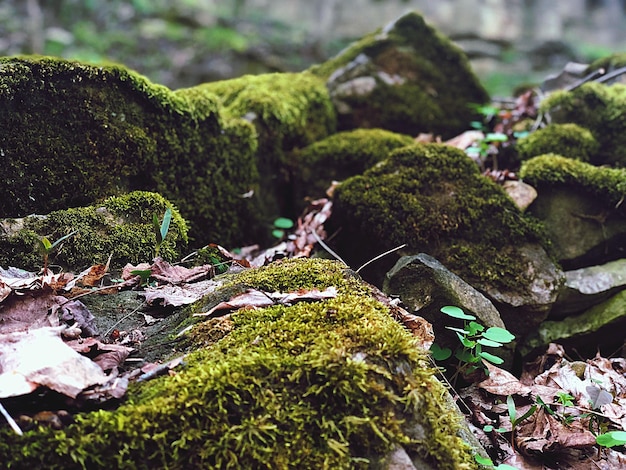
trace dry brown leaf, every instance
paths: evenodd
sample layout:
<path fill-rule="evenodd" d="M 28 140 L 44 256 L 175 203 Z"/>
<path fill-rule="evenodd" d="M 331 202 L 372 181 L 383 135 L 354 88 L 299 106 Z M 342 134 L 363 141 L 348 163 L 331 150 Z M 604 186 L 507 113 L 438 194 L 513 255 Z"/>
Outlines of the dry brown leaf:
<path fill-rule="evenodd" d="M 492 394 L 502 396 L 515 395 L 528 396 L 531 392 L 531 388 L 523 384 L 514 376 L 510 373 L 486 361 L 483 361 L 489 372 L 488 378 L 477 384 L 479 388 L 487 391 Z"/>
<path fill-rule="evenodd" d="M 108 271 L 108 262 L 106 265 L 100 264 L 92 266 L 83 272 L 78 275 L 77 284 L 88 287 L 94 287 L 98 284 Z"/>
<path fill-rule="evenodd" d="M 146 303 L 150 305 L 170 306 L 177 307 L 190 304 L 198 300 L 209 293 L 213 291 L 223 283 L 212 280 L 206 280 L 180 286 L 172 285 L 168 285 L 153 287 L 147 287 L 144 292 Z"/>
<path fill-rule="evenodd" d="M 165 261 L 160 258 L 156 258 L 150 268 L 152 277 L 160 281 L 175 285 L 188 282 L 194 282 L 213 275 L 214 269 L 212 265 L 197 266 L 192 268 L 187 268 L 183 266 L 174 266 Z"/>

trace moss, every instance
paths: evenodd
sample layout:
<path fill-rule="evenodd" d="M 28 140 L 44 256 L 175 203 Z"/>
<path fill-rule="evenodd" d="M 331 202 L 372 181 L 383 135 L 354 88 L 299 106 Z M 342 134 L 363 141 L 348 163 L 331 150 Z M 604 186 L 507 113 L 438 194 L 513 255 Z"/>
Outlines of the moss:
<path fill-rule="evenodd" d="M 601 68 L 609 72 L 626 66 L 626 53 L 617 53 L 596 60 L 591 63 L 587 68 L 585 74 L 588 74 L 592 72 Z"/>
<path fill-rule="evenodd" d="M 306 195 L 315 198 L 324 196 L 326 190 L 333 180 L 343 180 L 351 176 L 361 173 L 386 157 L 391 150 L 413 144 L 413 138 L 409 136 L 378 129 L 359 129 L 351 131 L 340 132 L 310 145 L 294 153 L 291 172 L 294 185 L 296 201 L 303 201 Z"/>
<path fill-rule="evenodd" d="M 111 255 L 111 266 L 119 268 L 128 262 L 136 264 L 140 262 L 149 261 L 153 258 L 156 240 L 152 223 L 153 214 L 157 214 L 160 220 L 167 206 L 173 209 L 172 220 L 168 234 L 161 247 L 160 255 L 165 259 L 173 260 L 179 258 L 187 244 L 187 224 L 176 209 L 160 195 L 153 193 L 136 191 L 123 196 L 108 198 L 99 205 L 55 211 L 43 217 L 33 216 L 24 219 L 22 229 L 13 234 L 0 237 L 0 266 L 16 266 L 26 269 L 36 270 L 42 266 L 42 257 L 36 250 L 36 240 L 45 235 L 53 242 L 66 234 L 76 231 L 77 233 L 53 251 L 50 262 L 71 270 L 81 270 L 95 263 L 105 263 Z"/>
<path fill-rule="evenodd" d="M 626 115 L 623 111 L 626 106 L 626 84 L 616 84 L 608 86 L 599 83 L 591 82 L 583 85 L 571 91 L 557 91 L 544 100 L 541 105 L 541 111 L 550 113 L 553 123 L 573 123 L 589 130 L 600 145 L 598 152 L 591 163 L 598 164 L 611 164 L 621 166 L 626 166 Z"/>
<path fill-rule="evenodd" d="M 190 236 L 194 239 L 232 245 L 251 242 L 257 236 L 258 204 L 253 200 L 239 197 L 259 183 L 255 155 L 257 144 L 253 127 L 243 120 L 222 120 L 218 98 L 200 87 L 173 91 L 150 82 L 140 75 L 117 65 L 97 66 L 46 57 L 14 57 L 0 59 L 0 128 L 8 130 L 0 135 L 0 155 L 3 165 L 3 184 L 0 190 L 0 214 L 16 217 L 91 204 L 102 198 L 135 190 L 156 191 L 171 200 L 190 223 Z"/>
<path fill-rule="evenodd" d="M 336 115 L 323 80 L 307 72 L 301 73 L 281 73 L 242 77 L 235 79 L 204 84 L 198 87 L 217 96 L 227 118 L 234 119 L 244 118 L 255 126 L 258 138 L 257 164 L 261 175 L 260 190 L 256 196 L 260 197 L 264 212 L 267 214 L 267 222 L 279 215 L 291 216 L 291 183 L 288 177 L 289 152 L 295 148 L 304 147 L 333 133 L 336 127 Z"/>
<path fill-rule="evenodd" d="M 574 159 L 587 162 L 592 161 L 599 149 L 599 145 L 589 130 L 572 123 L 565 124 L 551 124 L 542 129 L 536 131 L 524 138 L 518 140 L 517 145 L 521 160 L 527 160 L 535 156 L 551 153 L 558 153 Z"/>
<path fill-rule="evenodd" d="M 337 85 L 336 80 L 350 80 L 357 77 L 370 77 L 377 84 L 372 93 L 364 95 L 353 94 L 346 100 L 354 110 L 340 122 L 340 129 L 350 129 L 360 127 L 378 127 L 405 134 L 414 135 L 419 132 L 432 132 L 449 138 L 466 129 L 469 122 L 476 117 L 467 104 L 489 102 L 489 96 L 474 74 L 464 53 L 448 39 L 426 23 L 420 14 L 413 12 L 403 16 L 383 29 L 366 36 L 323 64 L 312 67 L 311 71 L 329 81 L 329 85 Z M 399 78 L 403 82 L 390 85 L 383 80 L 385 76 L 394 79 Z"/>
<path fill-rule="evenodd" d="M 515 250 L 525 243 L 540 241 L 544 239 L 538 222 L 524 216 L 498 185 L 481 175 L 476 165 L 461 151 L 449 146 L 437 144 L 417 144 L 392 151 L 388 158 L 363 174 L 349 179 L 336 189 L 331 229 L 341 228 L 336 247 L 343 257 L 356 267 L 379 253 L 405 243 L 409 253 L 427 252 L 471 284 L 477 281 L 500 287 L 518 287 L 528 282 Z"/>
<path fill-rule="evenodd" d="M 90 412 L 77 417 L 76 423 L 57 433 L 43 428 L 18 437 L 5 428 L 0 431 L 0 459 L 10 468 L 100 468 L 368 468 L 368 460 L 399 444 L 441 469 L 476 468 L 468 447 L 457 437 L 459 418 L 445 407 L 444 388 L 433 377 L 425 355 L 408 332 L 392 320 L 386 308 L 371 297 L 342 291 L 336 299 L 253 310 L 242 310 L 232 315 L 232 331 L 219 341 L 186 357 L 186 367 L 175 375 L 130 387 L 131 399 L 116 410 Z M 298 260 L 247 272 L 248 282 L 254 284 L 255 272 L 267 283 L 273 272 L 282 276 L 282 269 L 311 270 L 307 285 L 324 285 L 332 279 L 341 279 L 342 267 L 337 262 Z M 277 281 L 276 286 L 296 286 L 298 282 Z M 424 430 L 423 436 L 413 432 L 417 422 Z"/>
<path fill-rule="evenodd" d="M 539 188 L 558 185 L 574 187 L 592 195 L 611 207 L 621 207 L 626 196 L 626 169 L 617 169 L 594 166 L 583 162 L 572 160 L 556 154 L 549 154 L 536 157 L 524 163 L 520 170 L 520 176 L 528 183 Z"/>

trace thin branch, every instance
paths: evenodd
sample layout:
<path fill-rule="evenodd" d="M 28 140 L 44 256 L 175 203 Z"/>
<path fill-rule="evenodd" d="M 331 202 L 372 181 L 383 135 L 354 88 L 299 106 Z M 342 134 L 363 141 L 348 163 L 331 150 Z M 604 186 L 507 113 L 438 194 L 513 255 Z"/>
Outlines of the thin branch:
<path fill-rule="evenodd" d="M 330 254 L 345 265 L 349 267 L 349 265 L 335 252 L 327 245 L 326 245 L 315 231 L 311 231 L 311 233 L 318 243 Z"/>
<path fill-rule="evenodd" d="M 365 263 L 356 270 L 356 273 L 359 273 L 363 268 L 377 260 L 395 251 L 403 248 L 407 246 L 407 244 L 406 243 L 385 252 L 373 258 Z"/>

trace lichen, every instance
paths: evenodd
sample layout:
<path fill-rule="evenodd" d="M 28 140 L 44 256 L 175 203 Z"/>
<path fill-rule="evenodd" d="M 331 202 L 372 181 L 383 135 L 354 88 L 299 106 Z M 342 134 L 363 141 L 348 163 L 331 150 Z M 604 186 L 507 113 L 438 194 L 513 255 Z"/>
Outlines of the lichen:
<path fill-rule="evenodd" d="M 599 145 L 589 130 L 571 122 L 565 124 L 551 124 L 542 129 L 537 130 L 526 137 L 519 139 L 517 143 L 517 147 L 521 160 L 527 160 L 536 156 L 551 153 L 557 153 L 578 160 L 592 163 L 599 149 Z"/>
<path fill-rule="evenodd" d="M 610 164 L 620 166 L 626 166 L 626 116 L 623 111 L 626 106 L 626 85 L 620 83 L 609 86 L 591 81 L 571 91 L 557 91 L 546 98 L 541 104 L 541 111 L 550 113 L 553 123 L 573 123 L 589 130 L 600 145 L 598 152 L 593 161 L 596 164 Z"/>
<path fill-rule="evenodd" d="M 24 219 L 22 229 L 13 234 L 0 236 L 0 266 L 15 266 L 25 269 L 36 270 L 42 266 L 42 258 L 36 249 L 37 239 L 45 236 L 52 242 L 69 233 L 77 232 L 51 253 L 50 261 L 70 270 L 78 271 L 97 263 L 106 263 L 111 256 L 111 268 L 120 268 L 128 262 L 135 263 L 150 261 L 154 257 L 156 241 L 152 219 L 155 214 L 160 221 L 167 207 L 172 208 L 172 218 L 169 230 L 160 250 L 160 255 L 165 259 L 173 260 L 179 258 L 187 244 L 187 225 L 176 208 L 161 196 L 155 193 L 136 191 L 123 196 L 111 197 L 96 205 L 85 207 L 54 211 L 43 217 L 32 216 Z"/>
<path fill-rule="evenodd" d="M 3 163 L 3 184 L 0 190 L 0 214 L 16 217 L 91 204 L 103 198 L 136 190 L 157 191 L 177 206 L 190 225 L 190 237 L 201 242 L 217 242 L 227 245 L 252 242 L 258 234 L 259 207 L 256 200 L 240 196 L 260 184 L 255 158 L 257 145 L 253 126 L 241 119 L 222 119 L 218 98 L 201 87 L 172 91 L 118 65 L 94 66 L 78 62 L 46 57 L 14 57 L 0 59 L 0 128 L 5 129 L 0 138 L 0 157 Z"/>
<path fill-rule="evenodd" d="M 524 269 L 515 253 L 516 248 L 526 243 L 543 242 L 544 238 L 538 222 L 524 215 L 498 185 L 480 174 L 477 166 L 461 151 L 449 146 L 437 144 L 418 144 L 393 151 L 388 158 L 361 175 L 350 178 L 337 188 L 329 231 L 342 228 L 333 245 L 345 260 L 357 266 L 381 252 L 406 243 L 406 253 L 427 252 L 470 283 L 476 281 L 489 283 L 495 286 L 518 287 L 530 280 L 524 278 Z"/>
<path fill-rule="evenodd" d="M 460 418 L 445 405 L 443 386 L 434 379 L 425 355 L 408 332 L 394 321 L 383 304 L 363 294 L 347 292 L 341 288 L 343 267 L 337 262 L 318 260 L 295 260 L 247 272 L 247 283 L 254 284 L 255 273 L 260 276 L 257 286 L 290 287 L 326 284 L 338 279 L 340 293 L 336 299 L 252 310 L 244 309 L 232 314 L 232 331 L 220 340 L 187 356 L 185 368 L 173 375 L 130 387 L 130 399 L 115 410 L 89 411 L 77 417 L 75 423 L 62 430 L 37 429 L 17 438 L 7 427 L 0 430 L 0 458 L 8 468 L 148 468 L 327 468 L 340 469 L 367 468 L 372 457 L 382 456 L 397 444 L 423 458 L 437 468 L 450 469 L 476 468 L 468 446 L 457 436 Z M 281 277 L 291 269 L 304 272 L 311 267 L 310 277 L 297 276 L 297 280 L 269 281 L 273 273 Z M 421 426 L 423 435 L 414 431 Z"/>
<path fill-rule="evenodd" d="M 340 181 L 360 173 L 387 157 L 390 151 L 400 147 L 413 144 L 413 138 L 409 136 L 379 129 L 356 129 L 358 130 L 340 132 L 310 145 L 300 150 L 295 151 L 290 166 L 296 201 L 303 202 L 305 197 L 323 197 L 326 190 L 334 180 Z"/>
<path fill-rule="evenodd" d="M 599 200 L 604 201 L 607 206 L 623 209 L 623 202 L 626 197 L 626 169 L 616 168 L 597 167 L 593 165 L 554 154 L 548 154 L 536 157 L 524 163 L 520 170 L 520 175 L 525 181 L 539 189 L 548 186 L 568 186 L 582 190 L 592 195 Z"/>
<path fill-rule="evenodd" d="M 405 134 L 414 135 L 419 132 L 432 132 L 449 138 L 466 129 L 469 122 L 476 117 L 467 104 L 489 102 L 489 96 L 472 71 L 467 58 L 463 52 L 447 38 L 426 23 L 418 13 L 410 12 L 382 29 L 366 36 L 351 45 L 335 57 L 309 70 L 332 83 L 340 69 L 346 72 L 345 66 L 350 68 L 349 77 L 361 76 L 370 78 L 379 83 L 372 93 L 362 96 L 354 95 L 350 97 L 350 105 L 354 110 L 340 125 L 340 129 L 352 129 L 358 127 L 378 127 Z M 403 82 L 390 85 L 383 80 L 383 76 L 399 79 Z"/>

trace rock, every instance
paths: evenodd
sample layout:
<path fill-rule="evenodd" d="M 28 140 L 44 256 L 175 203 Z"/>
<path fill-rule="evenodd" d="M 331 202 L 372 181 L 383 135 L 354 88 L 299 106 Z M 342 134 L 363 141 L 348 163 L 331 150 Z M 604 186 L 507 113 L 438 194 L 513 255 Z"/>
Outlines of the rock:
<path fill-rule="evenodd" d="M 304 148 L 293 152 L 290 159 L 291 175 L 296 204 L 302 211 L 305 197 L 315 198 L 324 197 L 326 191 L 331 185 L 333 181 L 341 181 L 347 178 L 361 173 L 386 157 L 391 150 L 413 144 L 413 138 L 409 136 L 379 129 L 357 129 L 352 131 L 339 132 Z"/>
<path fill-rule="evenodd" d="M 552 242 L 554 255 L 565 269 L 571 270 L 603 263 L 624 257 L 626 250 L 626 205 L 622 203 L 626 195 L 626 170 L 597 167 L 557 155 L 549 154 L 534 158 L 524 163 L 520 171 L 521 177 L 537 189 L 538 197 L 528 210 L 534 216 L 542 221 Z"/>
<path fill-rule="evenodd" d="M 569 354 L 579 357 L 592 357 L 599 353 L 604 357 L 609 357 L 624 346 L 624 328 L 626 328 L 626 290 L 623 290 L 609 299 L 576 316 L 571 316 L 560 321 L 546 321 L 541 324 L 536 331 L 529 336 L 519 350 L 523 357 L 543 352 L 550 342 L 557 343 L 563 346 Z"/>
<path fill-rule="evenodd" d="M 590 131 L 576 124 L 569 123 L 565 124 L 555 124 L 553 123 L 532 133 L 525 137 L 518 140 L 517 145 L 517 149 L 521 160 L 527 160 L 533 157 L 550 153 L 555 153 L 586 162 L 594 162 L 599 149 L 599 144 L 593 136 Z"/>
<path fill-rule="evenodd" d="M 585 310 L 607 299 L 626 287 L 626 259 L 620 259 L 603 265 L 587 267 L 565 272 L 565 283 L 561 290 L 550 314 L 550 319 L 560 319 Z"/>
<path fill-rule="evenodd" d="M 562 282 L 562 274 L 549 258 L 541 244 L 543 240 L 536 222 L 522 214 L 500 186 L 482 175 L 476 165 L 460 150 L 441 144 L 417 144 L 392 151 L 388 158 L 360 175 L 348 179 L 335 190 L 333 213 L 327 227 L 329 233 L 339 230 L 331 246 L 352 266 L 357 267 L 381 253 L 403 244 L 408 245 L 400 251 L 400 255 L 413 255 L 423 252 L 435 257 L 451 271 L 495 302 L 507 328 L 518 336 L 530 330 L 546 317 Z M 372 283 L 382 285 L 383 279 L 379 273 L 389 271 L 399 256 L 390 254 L 363 269 L 361 274 Z"/>
<path fill-rule="evenodd" d="M 503 183 L 503 188 L 519 209 L 524 212 L 528 207 L 537 197 L 537 192 L 533 187 L 521 181 L 508 180 Z"/>
<path fill-rule="evenodd" d="M 165 375 L 129 388 L 129 399 L 114 409 L 86 411 L 75 424 L 55 432 L 41 427 L 19 437 L 6 426 L 0 428 L 0 460 L 8 467 L 20 469 L 58 466 L 65 468 L 117 468 L 123 455 L 123 466 L 146 468 L 351 468 L 367 461 L 377 462 L 401 446 L 408 455 L 419 455 L 430 468 L 453 469 L 475 466 L 472 448 L 461 439 L 463 418 L 449 404 L 445 387 L 435 379 L 425 352 L 410 334 L 389 315 L 389 308 L 370 295 L 370 288 L 336 261 L 296 259 L 242 272 L 233 276 L 187 312 L 203 312 L 237 292 L 249 288 L 285 292 L 336 287 L 336 298 L 253 309 L 242 309 L 231 313 L 228 329 L 222 328 L 216 340 L 210 324 L 218 319 L 197 322 L 176 347 L 187 350 L 183 367 L 174 369 L 175 375 Z"/>
<path fill-rule="evenodd" d="M 543 100 L 540 107 L 541 111 L 550 115 L 552 122 L 558 124 L 573 123 L 589 130 L 599 145 L 598 152 L 591 161 L 595 164 L 604 164 L 626 166 L 626 134 L 624 130 L 625 123 L 623 119 L 618 118 L 626 105 L 626 84 L 619 83 L 609 86 L 595 82 L 588 82 L 570 91 L 560 90 L 553 93 Z M 567 155 L 560 152 L 555 152 L 560 154 Z"/>
<path fill-rule="evenodd" d="M 310 70 L 327 79 L 327 85 L 338 114 L 339 129 L 370 128 L 376 127 L 410 135 L 430 132 L 449 138 L 465 130 L 468 122 L 476 118 L 467 103 L 485 103 L 489 101 L 488 95 L 471 70 L 465 54 L 450 41 L 427 24 L 419 14 L 411 11 L 382 29 L 354 43 L 334 58 Z"/>
<path fill-rule="evenodd" d="M 45 236 L 53 243 L 65 235 L 77 231 L 74 235 L 63 242 L 50 254 L 50 262 L 77 273 L 94 264 L 110 264 L 111 269 L 119 269 L 128 262 L 136 264 L 154 259 L 156 242 L 153 223 L 153 214 L 161 221 L 167 207 L 173 211 L 168 233 L 160 247 L 160 256 L 170 260 L 177 260 L 183 255 L 188 243 L 186 222 L 168 200 L 155 193 L 136 191 L 123 196 L 109 198 L 97 205 L 54 211 L 44 216 L 33 215 L 18 219 L 4 219 L 0 221 L 0 267 L 14 266 L 38 272 L 42 265 L 42 256 L 37 249 L 37 240 Z"/>

